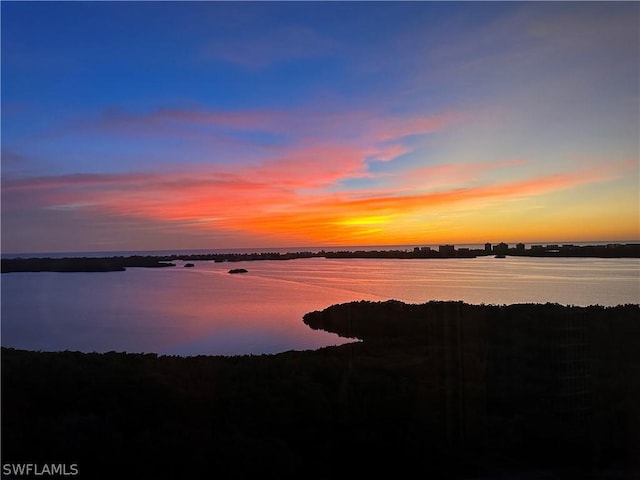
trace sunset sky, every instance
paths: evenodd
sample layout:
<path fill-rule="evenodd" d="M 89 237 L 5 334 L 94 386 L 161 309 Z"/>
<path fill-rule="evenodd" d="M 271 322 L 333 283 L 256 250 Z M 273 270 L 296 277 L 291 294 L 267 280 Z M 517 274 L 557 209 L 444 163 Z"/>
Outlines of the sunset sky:
<path fill-rule="evenodd" d="M 1 2 L 2 253 L 309 246 L 432 245 L 441 243 L 631 241 L 640 240 L 640 64 L 640 4 L 636 2 L 474 2 Z"/>

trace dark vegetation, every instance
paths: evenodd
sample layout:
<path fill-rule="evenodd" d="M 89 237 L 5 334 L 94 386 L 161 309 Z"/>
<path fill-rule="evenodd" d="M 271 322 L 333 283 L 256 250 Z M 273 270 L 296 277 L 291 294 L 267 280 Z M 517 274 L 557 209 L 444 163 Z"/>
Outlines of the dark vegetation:
<path fill-rule="evenodd" d="M 160 257 L 146 256 L 132 256 L 128 257 L 108 257 L 92 258 L 88 257 L 66 258 L 25 258 L 1 259 L 1 267 L 2 273 L 19 272 L 41 272 L 45 271 L 54 272 L 93 272 L 124 271 L 128 267 L 143 267 L 147 268 L 174 267 L 175 265 Z"/>
<path fill-rule="evenodd" d="M 382 303 L 352 302 L 305 315 L 305 324 L 363 340 L 315 351 L 289 352 L 276 355 L 223 357 L 217 356 L 180 357 L 122 353 L 34 352 L 2 348 L 2 462 L 77 462 L 81 478 L 391 478 L 636 478 L 640 471 L 640 305 L 568 307 L 555 304 L 491 306 L 438 301 L 416 306 L 390 300 Z"/>
<path fill-rule="evenodd" d="M 527 249 L 521 244 L 509 246 L 503 242 L 492 246 L 490 250 L 482 249 L 456 248 L 452 245 L 442 245 L 437 250 L 426 247 L 416 247 L 411 250 L 388 249 L 382 250 L 364 250 L 306 251 L 283 253 L 274 252 L 252 253 L 241 253 L 227 254 L 223 253 L 180 255 L 174 255 L 163 257 L 163 261 L 173 261 L 177 260 L 190 261 L 206 261 L 227 262 L 261 260 L 288 260 L 300 258 L 387 258 L 391 259 L 440 258 L 472 258 L 480 256 L 495 255 L 496 253 L 517 256 L 554 257 L 589 257 L 612 258 L 640 258 L 640 243 L 593 245 L 534 245 Z"/>
<path fill-rule="evenodd" d="M 238 268 L 236 269 L 232 269 L 227 272 L 231 274 L 247 273 L 249 271 L 243 268 Z"/>
<path fill-rule="evenodd" d="M 640 244 L 617 244 L 584 246 L 566 245 L 535 245 L 526 250 L 523 243 L 512 248 L 502 242 L 489 249 L 456 248 L 452 245 L 443 245 L 437 250 L 426 247 L 416 247 L 412 250 L 356 250 L 320 251 L 316 252 L 306 251 L 283 253 L 276 252 L 256 253 L 223 253 L 156 256 L 103 257 L 97 258 L 80 257 L 64 258 L 5 258 L 1 260 L 1 273 L 50 271 L 59 272 L 86 272 L 123 271 L 128 267 L 161 267 L 176 266 L 170 262 L 179 261 L 191 262 L 198 261 L 231 262 L 265 260 L 289 260 L 303 258 L 375 258 L 398 259 L 474 258 L 479 256 L 500 255 L 544 257 L 589 257 L 612 258 L 640 258 Z"/>

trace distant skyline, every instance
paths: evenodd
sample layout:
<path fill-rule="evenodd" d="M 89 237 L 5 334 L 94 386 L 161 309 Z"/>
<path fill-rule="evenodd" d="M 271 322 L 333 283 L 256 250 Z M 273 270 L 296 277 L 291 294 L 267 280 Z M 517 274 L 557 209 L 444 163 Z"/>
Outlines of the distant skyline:
<path fill-rule="evenodd" d="M 1 7 L 1 215 L 2 253 L 258 248 L 308 246 L 409 245 L 557 242 L 636 241 L 640 239 L 640 8 L 639 2 L 21 2 L 2 1 Z"/>

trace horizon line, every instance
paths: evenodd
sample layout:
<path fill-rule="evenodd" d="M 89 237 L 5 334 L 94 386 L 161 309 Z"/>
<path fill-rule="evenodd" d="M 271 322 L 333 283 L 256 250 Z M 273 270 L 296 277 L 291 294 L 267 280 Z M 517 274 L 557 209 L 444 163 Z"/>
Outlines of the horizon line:
<path fill-rule="evenodd" d="M 242 251 L 253 252 L 279 251 L 291 249 L 284 253 L 293 253 L 311 251 L 331 251 L 360 248 L 391 250 L 401 247 L 411 248 L 418 247 L 431 247 L 444 245 L 479 246 L 483 246 L 488 243 L 495 245 L 502 243 L 513 245 L 521 243 L 527 245 L 580 245 L 584 246 L 593 245 L 624 244 L 631 244 L 640 243 L 640 239 L 634 240 L 594 240 L 588 241 L 566 240 L 525 241 L 502 241 L 491 242 L 487 241 L 479 242 L 446 242 L 414 244 L 380 244 L 358 245 L 295 246 L 238 247 L 192 248 L 139 249 L 121 250 L 95 250 L 32 252 L 5 252 L 0 249 L 0 256 L 9 255 L 13 256 L 22 255 L 55 255 L 103 254 L 142 253 L 149 254 L 155 252 L 183 252 L 206 251 L 222 253 Z"/>

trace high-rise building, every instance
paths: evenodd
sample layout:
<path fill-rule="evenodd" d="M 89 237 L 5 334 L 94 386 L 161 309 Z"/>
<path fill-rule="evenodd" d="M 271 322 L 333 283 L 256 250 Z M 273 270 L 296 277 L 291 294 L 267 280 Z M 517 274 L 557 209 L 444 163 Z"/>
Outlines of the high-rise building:
<path fill-rule="evenodd" d="M 504 243 L 505 242 L 500 242 L 500 243 L 496 245 L 493 247 L 493 251 L 498 254 L 506 254 L 508 251 L 508 244 Z"/>
<path fill-rule="evenodd" d="M 440 245 L 439 248 L 439 253 L 442 255 L 451 256 L 455 254 L 455 249 L 454 245 Z"/>

